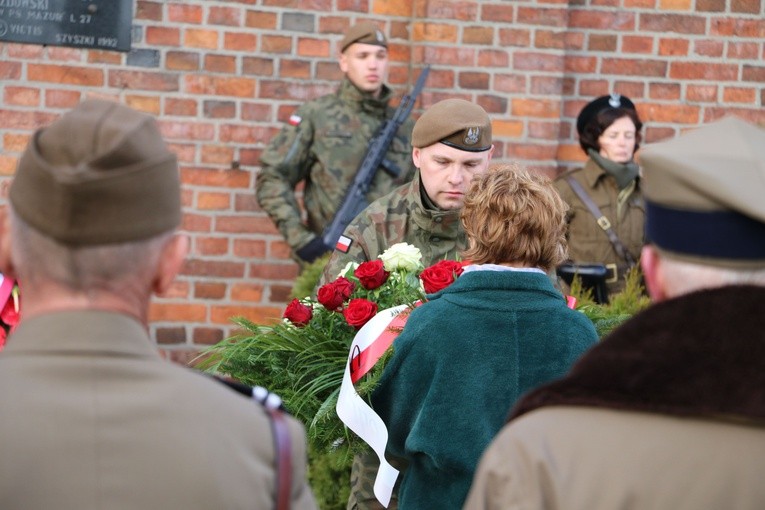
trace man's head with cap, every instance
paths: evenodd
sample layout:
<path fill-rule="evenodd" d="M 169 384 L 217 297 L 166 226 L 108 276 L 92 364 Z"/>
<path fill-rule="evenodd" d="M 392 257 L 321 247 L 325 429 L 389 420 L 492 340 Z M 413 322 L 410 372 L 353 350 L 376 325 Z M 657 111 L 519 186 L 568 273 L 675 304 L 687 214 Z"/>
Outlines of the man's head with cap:
<path fill-rule="evenodd" d="M 412 132 L 413 158 L 415 165 L 419 170 L 424 189 L 431 202 L 440 209 L 453 209 L 461 207 L 465 193 L 473 176 L 487 172 L 493 151 L 491 123 L 487 113 L 479 106 L 466 100 L 453 98 L 441 101 L 428 108 L 417 121 Z"/>
<path fill-rule="evenodd" d="M 117 252 L 122 246 L 152 240 L 175 231 L 181 222 L 180 185 L 176 156 L 166 147 L 154 118 L 117 103 L 100 100 L 86 100 L 48 126 L 38 130 L 32 137 L 20 159 L 9 193 L 12 224 L 9 234 L 15 237 L 42 239 L 48 248 L 60 255 L 66 253 L 72 266 L 79 253 L 113 248 Z M 22 267 L 26 262 L 18 257 L 40 256 L 45 254 L 22 254 L 14 252 L 14 264 Z M 81 268 L 73 273 L 82 274 L 91 268 Z M 4 262 L 9 253 L 3 253 Z"/>
<path fill-rule="evenodd" d="M 340 68 L 350 81 L 363 92 L 368 92 L 378 95 L 383 85 L 387 70 L 388 64 L 387 40 L 382 30 L 372 22 L 362 22 L 349 28 L 340 44 Z"/>
<path fill-rule="evenodd" d="M 699 288 L 750 280 L 765 285 L 765 199 L 765 130 L 732 117 L 699 128 L 671 141 L 647 146 L 641 155 L 643 171 L 643 191 L 646 202 L 646 236 L 650 245 L 644 248 L 642 261 L 649 289 L 655 298 L 660 299 Z M 702 276 L 678 275 L 678 267 L 704 268 Z M 683 284 L 678 280 L 694 280 Z"/>

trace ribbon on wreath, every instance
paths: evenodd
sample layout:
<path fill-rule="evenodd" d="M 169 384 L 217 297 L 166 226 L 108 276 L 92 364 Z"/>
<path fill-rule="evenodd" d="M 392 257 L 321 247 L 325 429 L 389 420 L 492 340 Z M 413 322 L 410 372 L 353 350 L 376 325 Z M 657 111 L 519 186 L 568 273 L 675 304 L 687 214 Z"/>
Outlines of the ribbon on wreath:
<path fill-rule="evenodd" d="M 388 432 L 385 423 L 355 390 L 354 383 L 369 371 L 390 346 L 403 327 L 409 314 L 404 312 L 410 305 L 401 305 L 379 312 L 359 330 L 352 341 L 336 407 L 337 414 L 346 426 L 369 445 L 379 458 L 380 464 L 373 488 L 375 496 L 384 507 L 388 507 L 395 482 L 399 473 L 385 458 L 384 454 L 388 438 Z"/>

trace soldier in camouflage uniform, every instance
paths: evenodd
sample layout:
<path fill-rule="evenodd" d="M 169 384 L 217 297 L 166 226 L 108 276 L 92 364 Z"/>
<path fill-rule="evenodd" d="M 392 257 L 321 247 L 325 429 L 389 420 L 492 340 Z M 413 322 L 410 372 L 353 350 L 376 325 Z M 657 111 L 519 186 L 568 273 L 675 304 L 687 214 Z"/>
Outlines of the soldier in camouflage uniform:
<path fill-rule="evenodd" d="M 393 93 L 383 82 L 388 63 L 387 42 L 382 32 L 373 23 L 362 23 L 349 29 L 341 44 L 340 67 L 346 75 L 337 92 L 306 103 L 298 108 L 281 131 L 271 142 L 261 157 L 261 170 L 256 182 L 256 197 L 261 207 L 268 213 L 291 248 L 294 256 L 299 263 L 310 262 L 327 251 L 320 234 L 333 218 L 365 155 L 369 142 L 384 120 L 392 115 L 394 109 L 387 107 Z M 408 120 L 401 125 L 388 150 L 386 159 L 401 171 L 396 178 L 381 169 L 377 173 L 367 196 L 369 203 L 412 179 L 415 170 L 409 156 L 412 121 Z M 302 221 L 302 214 L 294 190 L 301 181 L 305 183 L 303 192 L 306 222 Z"/>
<path fill-rule="evenodd" d="M 448 99 L 431 106 L 415 124 L 412 134 L 412 158 L 418 170 L 415 179 L 374 202 L 358 215 L 346 229 L 324 271 L 322 283 L 333 280 L 348 262 L 362 262 L 375 259 L 391 245 L 405 241 L 420 249 L 425 267 L 445 258 L 455 258 L 466 246 L 466 237 L 460 221 L 460 213 L 464 196 L 473 177 L 487 172 L 493 151 L 491 125 L 487 113 L 479 106 L 461 99 Z M 384 509 L 373 494 L 373 486 L 379 463 L 374 452 L 354 457 L 351 476 L 351 493 L 348 505 L 349 510 Z M 388 509 L 397 508 L 397 485 Z M 392 462 L 399 470 L 403 467 L 392 458 Z"/>

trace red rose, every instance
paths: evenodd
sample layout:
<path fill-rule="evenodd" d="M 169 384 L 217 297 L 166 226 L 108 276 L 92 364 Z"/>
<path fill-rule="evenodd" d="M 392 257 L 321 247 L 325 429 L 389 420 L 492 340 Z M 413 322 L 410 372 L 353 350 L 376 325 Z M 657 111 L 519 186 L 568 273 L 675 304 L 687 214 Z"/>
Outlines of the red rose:
<path fill-rule="evenodd" d="M 431 294 L 439 291 L 447 287 L 454 282 L 455 278 L 464 272 L 462 264 L 456 261 L 448 260 L 443 260 L 423 270 L 419 277 L 423 283 L 424 289 L 426 293 Z"/>
<path fill-rule="evenodd" d="M 389 273 L 385 271 L 383 261 L 379 259 L 371 261 L 363 262 L 355 269 L 354 274 L 359 280 L 364 289 L 371 290 L 378 288 L 387 280 Z"/>
<path fill-rule="evenodd" d="M 378 310 L 377 304 L 368 300 L 360 298 L 350 300 L 348 306 L 342 311 L 347 323 L 357 329 L 359 329 L 373 317 L 375 316 Z"/>
<path fill-rule="evenodd" d="M 295 325 L 298 326 L 306 326 L 310 321 L 313 314 L 312 308 L 302 303 L 296 298 L 291 301 L 286 308 L 283 317 L 287 319 Z"/>
<path fill-rule="evenodd" d="M 342 295 L 344 300 L 349 298 L 355 289 L 355 284 L 346 278 L 344 277 L 339 277 L 332 283 L 338 288 L 338 292 Z"/>
<path fill-rule="evenodd" d="M 320 287 L 317 293 L 317 299 L 326 309 L 334 311 L 341 307 L 346 298 L 341 287 L 334 282 L 331 282 Z"/>

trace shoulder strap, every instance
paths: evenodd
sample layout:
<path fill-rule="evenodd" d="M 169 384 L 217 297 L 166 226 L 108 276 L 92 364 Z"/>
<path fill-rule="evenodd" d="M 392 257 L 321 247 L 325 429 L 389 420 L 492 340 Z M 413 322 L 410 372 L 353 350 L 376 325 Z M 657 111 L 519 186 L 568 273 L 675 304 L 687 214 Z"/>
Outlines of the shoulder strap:
<path fill-rule="evenodd" d="M 604 215 L 580 183 L 574 179 L 571 175 L 566 175 L 565 179 L 578 197 L 584 204 L 595 218 L 598 225 L 606 234 L 618 255 L 631 266 L 635 265 L 636 261 L 615 233 L 608 218 Z"/>
<path fill-rule="evenodd" d="M 276 487 L 275 510 L 289 510 L 291 498 L 292 472 L 292 455 L 291 438 L 283 404 L 281 398 L 260 386 L 249 386 L 228 377 L 214 376 L 212 377 L 234 390 L 260 403 L 264 408 L 269 419 L 274 443 L 275 469 L 276 475 Z"/>
<path fill-rule="evenodd" d="M 292 478 L 291 456 L 292 456 L 289 430 L 288 425 L 283 412 L 278 409 L 266 409 L 270 420 L 274 442 L 276 469 L 276 510 L 289 510 L 290 506 Z"/>

